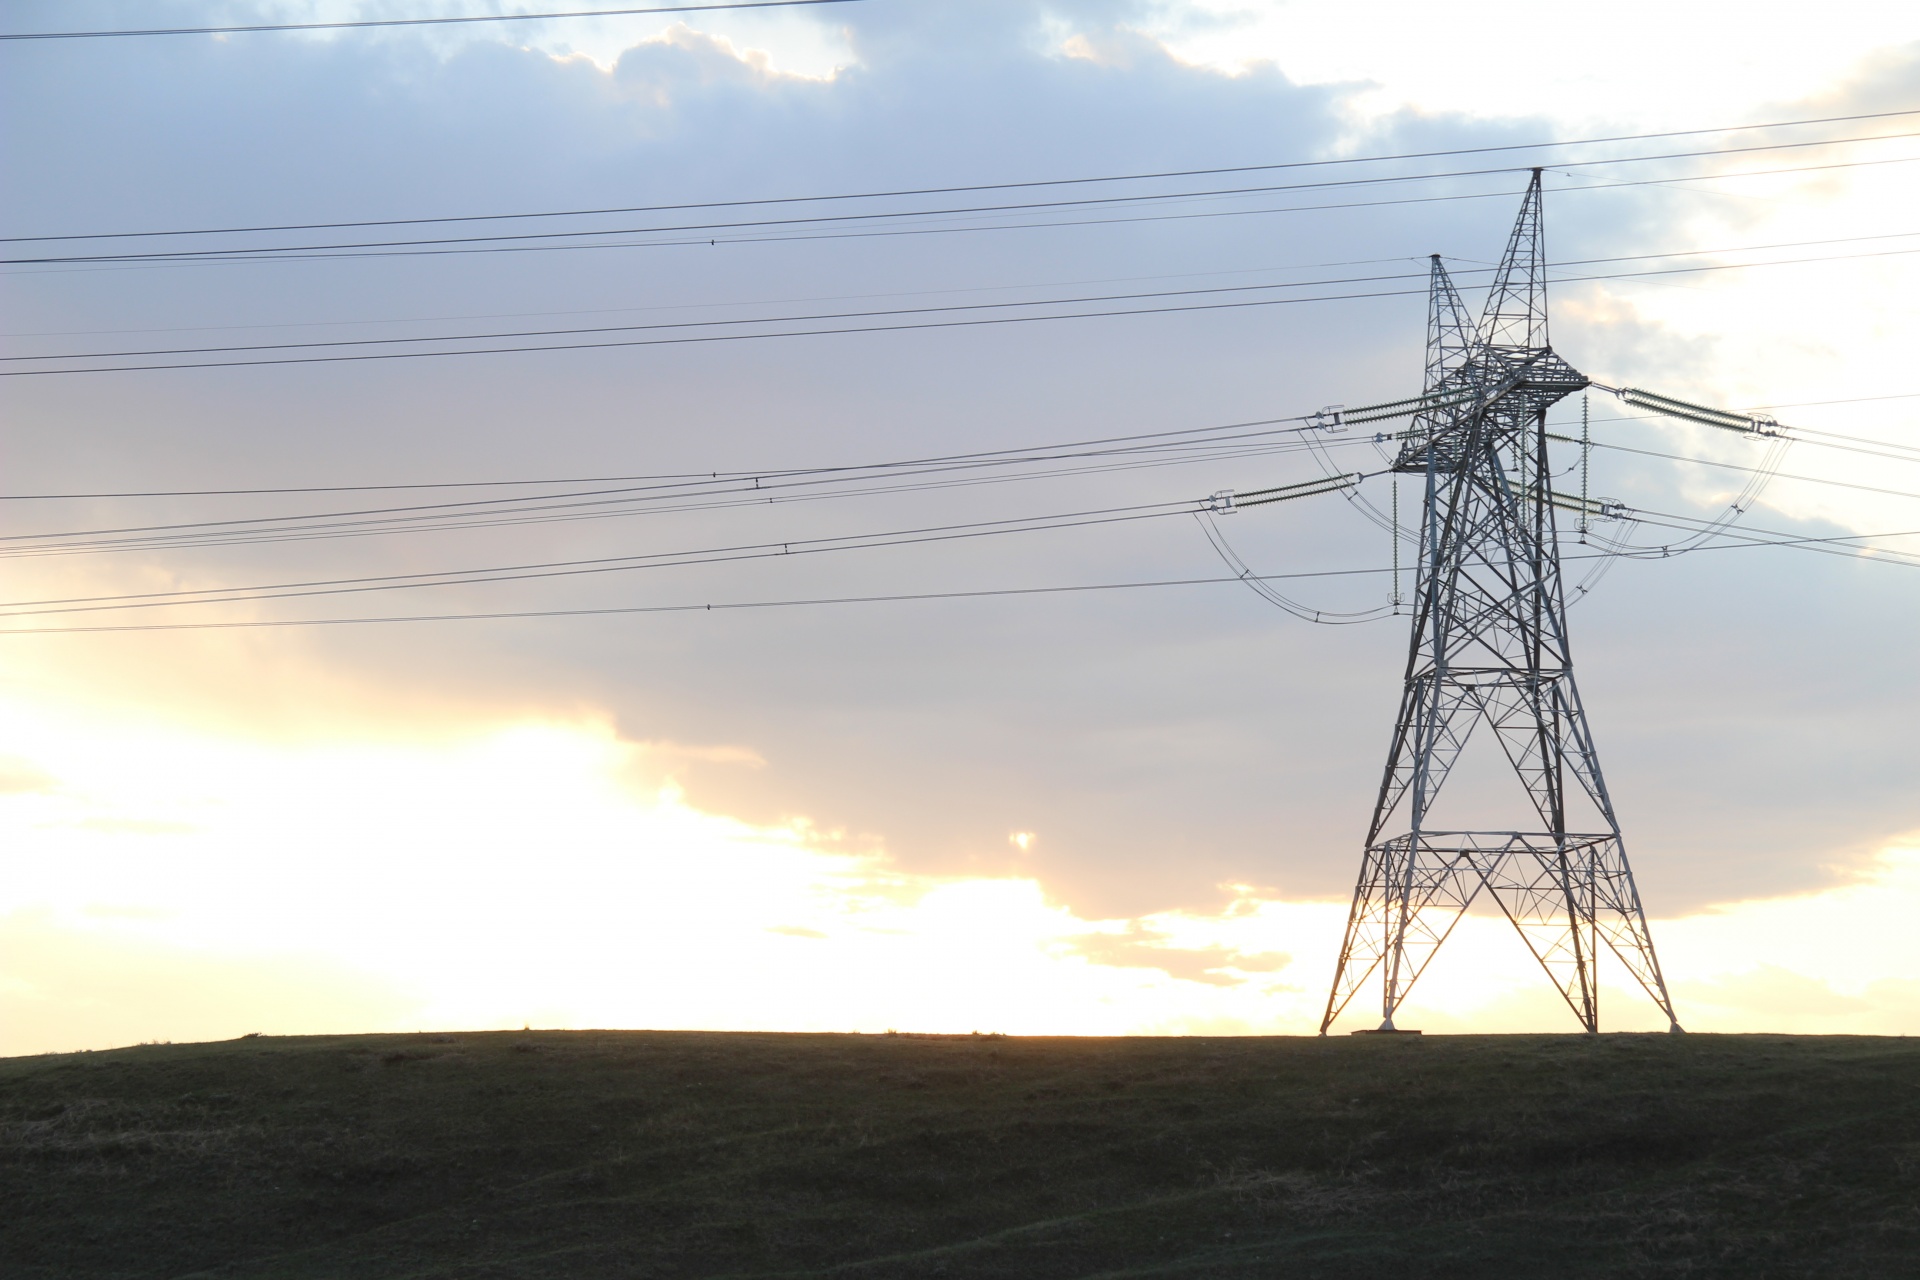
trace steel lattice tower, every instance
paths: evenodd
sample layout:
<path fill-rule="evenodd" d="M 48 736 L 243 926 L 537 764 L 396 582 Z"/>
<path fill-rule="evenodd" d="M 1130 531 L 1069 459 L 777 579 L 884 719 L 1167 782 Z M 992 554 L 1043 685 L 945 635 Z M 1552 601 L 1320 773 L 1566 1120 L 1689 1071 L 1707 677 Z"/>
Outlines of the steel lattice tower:
<path fill-rule="evenodd" d="M 1589 380 L 1552 351 L 1548 341 L 1540 175 L 1536 169 L 1476 329 L 1437 254 L 1432 259 L 1425 390 L 1431 404 L 1406 435 L 1393 469 L 1426 476 L 1419 564 L 1402 703 L 1367 841 L 1339 962 L 1321 1027 L 1322 1034 L 1376 974 L 1382 985 L 1382 1030 L 1392 1030 L 1395 1011 L 1469 906 L 1484 893 L 1508 917 L 1588 1032 L 1598 1031 L 1597 948 L 1604 941 L 1678 1029 L 1575 683 L 1568 639 L 1547 449 L 1546 410 Z M 1477 727 L 1495 739 L 1518 783 L 1494 830 L 1479 795 L 1452 806 L 1476 808 L 1471 825 L 1435 811 L 1440 792 Z"/>

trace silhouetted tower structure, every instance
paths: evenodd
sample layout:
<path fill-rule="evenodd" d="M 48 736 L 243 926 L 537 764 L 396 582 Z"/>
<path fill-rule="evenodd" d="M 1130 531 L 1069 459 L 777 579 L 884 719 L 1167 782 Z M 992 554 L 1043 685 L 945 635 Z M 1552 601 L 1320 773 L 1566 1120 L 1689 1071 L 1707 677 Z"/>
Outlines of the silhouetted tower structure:
<path fill-rule="evenodd" d="M 1548 343 L 1540 173 L 1535 171 L 1477 327 L 1473 325 L 1438 255 L 1432 258 L 1425 391 L 1429 405 L 1404 435 L 1393 469 L 1426 477 L 1419 562 L 1403 696 L 1321 1032 L 1375 979 L 1380 983 L 1383 1032 L 1459 919 L 1483 893 L 1507 916 L 1588 1032 L 1598 1031 L 1596 960 L 1601 943 L 1616 955 L 1678 1029 L 1575 683 L 1568 640 L 1545 427 L 1548 406 L 1589 385 Z M 1504 800 L 1478 785 L 1437 802 L 1476 729 L 1500 748 L 1511 784 Z"/>

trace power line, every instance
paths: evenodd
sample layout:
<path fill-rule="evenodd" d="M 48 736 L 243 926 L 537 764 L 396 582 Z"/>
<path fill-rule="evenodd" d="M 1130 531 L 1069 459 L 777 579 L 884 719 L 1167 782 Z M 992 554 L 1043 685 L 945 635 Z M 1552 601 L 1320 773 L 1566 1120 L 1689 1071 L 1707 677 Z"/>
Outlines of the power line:
<path fill-rule="evenodd" d="M 994 484 L 1268 456 L 1306 448 L 1309 442 L 1274 439 L 1317 429 L 1260 423 L 1228 435 L 1229 427 L 1185 429 L 1151 441 L 1098 448 L 1043 448 L 932 461 L 672 478 L 660 483 L 398 506 L 0 536 L 6 558 L 266 544 L 400 533 L 437 532 L 773 505 Z M 1642 456 L 1918 500 L 1919 493 L 1597 441 L 1596 447 Z M 1071 465 L 1005 473 L 999 469 L 1059 462 Z M 1303 422 L 1310 414 L 1275 422 Z M 1325 444 L 1368 443 L 1359 438 Z M 957 471 L 959 479 L 938 478 Z"/>
<path fill-rule="evenodd" d="M 387 19 L 201 27 L 91 30 L 52 32 L 0 33 L 0 41 L 59 40 L 136 37 L 239 34 L 451 25 L 569 19 L 795 7 L 863 2 L 859 0 L 725 0 L 705 4 L 538 13 L 475 15 L 404 19 Z"/>
<path fill-rule="evenodd" d="M 360 362 L 382 360 L 605 349 L 768 339 L 978 327 L 1013 323 L 1219 310 L 1283 304 L 1343 301 L 1406 296 L 1424 291 L 1403 289 L 1319 297 L 1268 299 L 1023 316 L 960 319 L 899 324 L 880 324 L 762 333 L 705 334 L 587 343 L 564 343 L 438 351 L 381 352 L 232 361 L 210 361 L 68 369 L 0 370 L 0 377 L 65 376 L 82 374 Z M 735 323 L 775 323 L 769 321 Z"/>
<path fill-rule="evenodd" d="M 261 517 L 246 521 L 198 522 L 169 527 L 181 531 L 120 538 L 101 536 L 66 543 L 39 541 L 0 552 L 3 558 L 33 558 L 74 554 L 236 546 L 424 532 L 439 532 L 768 506 L 996 484 L 1266 456 L 1301 449 L 1299 443 L 1228 444 L 1195 452 L 1000 474 L 969 474 L 957 479 L 910 479 L 906 481 L 845 486 L 845 478 L 755 486 L 740 484 L 720 491 L 658 494 L 465 511 L 429 511 L 425 515 L 295 524 L 286 521 L 321 519 L 313 516 Z M 74 535 L 13 535 L 10 540 L 84 536 Z M 796 493 L 779 491 L 837 484 L 843 486 Z M 934 475 L 964 468 L 927 468 Z"/>
<path fill-rule="evenodd" d="M 666 552 L 450 570 L 211 588 L 0 602 L 0 617 L 284 598 L 474 584 L 747 560 L 824 552 L 922 544 L 1004 534 L 1124 523 L 1205 509 L 1208 499 L 1130 505 L 1031 517 L 966 522 L 868 534 L 839 535 Z M 1294 485 L 1254 491 L 1248 495 L 1262 504 L 1312 496 L 1331 491 Z M 1350 473 L 1339 478 L 1343 485 L 1357 484 L 1375 473 Z"/>
<path fill-rule="evenodd" d="M 1885 533 L 1798 537 L 1773 530 L 1730 527 L 1719 520 L 1707 521 L 1698 518 L 1634 510 L 1628 518 L 1635 524 L 1645 524 L 1692 534 L 1709 534 L 1714 537 L 1736 539 L 1738 545 L 1783 547 L 1920 569 L 1920 553 L 1847 546 L 1879 539 L 1920 536 L 1920 530 Z M 1611 553 L 1632 558 L 1665 559 L 1717 548 L 1711 544 L 1677 548 L 1616 543 Z M 1590 526 L 1588 536 L 1596 536 Z"/>
<path fill-rule="evenodd" d="M 1149 275 L 1052 280 L 932 289 L 902 289 L 869 293 L 747 299 L 724 302 L 691 302 L 619 307 L 555 309 L 536 311 L 369 317 L 344 319 L 53 331 L 19 331 L 0 334 L 0 339 L 12 340 L 75 337 L 125 337 L 158 334 L 246 332 L 293 329 L 335 329 L 366 326 L 382 326 L 714 310 L 727 307 L 768 307 L 987 294 L 1232 277 L 1241 278 L 1291 272 L 1399 264 L 1425 260 L 1424 256 L 1400 255 L 1391 257 L 1199 271 L 1166 272 Z M 1917 230 L 1754 245 L 1728 246 L 1597 259 L 1565 260 L 1551 265 L 1557 268 L 1594 263 L 1753 252 L 1920 237 Z M 1465 272 L 1476 269 L 1472 261 L 1442 254 L 1447 259 L 1470 263 Z"/>
<path fill-rule="evenodd" d="M 717 547 L 688 551 L 353 578 L 265 584 L 252 586 L 7 602 L 8 616 L 16 616 L 292 598 L 438 586 L 470 585 L 636 569 L 681 566 L 747 559 L 936 542 L 998 534 L 1115 523 L 1197 510 L 1199 503 L 1152 504 L 864 534 Z M 1767 545 L 1800 545 L 1833 551 L 1831 544 L 1859 542 L 1881 534 L 1802 539 L 1771 530 L 1726 531 L 1722 524 L 1660 513 L 1634 512 L 1633 522 L 1714 534 Z M 1675 555 L 1673 547 L 1642 548 L 1618 545 L 1617 555 Z M 1618 446 L 1628 451 L 1690 462 L 1707 461 Z M 1162 434 L 1180 437 L 1218 429 L 1202 429 Z M 1754 473 L 1755 468 L 1709 463 Z M 1129 448 L 1154 448 L 1160 445 L 1136 445 Z M 1895 553 L 1904 563 L 1907 553 Z"/>
<path fill-rule="evenodd" d="M 1241 576 L 1211 577 L 944 592 L 923 592 L 844 597 L 567 609 L 524 610 L 465 613 L 167 623 L 141 623 L 0 629 L 0 635 L 44 635 L 343 626 L 446 621 L 485 621 L 728 611 L 1086 593 L 1208 585 L 1244 585 L 1249 579 Z M 1796 548 L 1812 543 L 1854 541 L 1862 537 L 1920 536 L 1920 530 L 1830 539 L 1789 539 L 1714 544 L 1676 552 L 1672 558 L 1704 552 L 1773 547 Z M 1253 575 L 1263 582 L 1391 574 L 1390 567 Z M 1915 562 L 1842 550 L 1843 555 L 1872 562 L 1917 567 Z M 1618 552 L 1563 556 L 1563 561 L 1616 559 Z"/>
<path fill-rule="evenodd" d="M 0 377 L 29 377 L 212 368 L 257 367 L 626 348 L 801 337 L 981 327 L 990 325 L 1199 312 L 1411 296 L 1425 290 L 1400 289 L 1302 297 L 1267 298 L 1028 315 L 983 317 L 764 332 L 701 333 L 600 342 L 571 342 L 433 351 L 384 351 L 248 360 L 220 360 L 74 368 L 0 370 Z M 880 318 L 1025 307 L 1071 306 L 1141 297 L 1166 297 L 1314 286 L 1328 281 L 1028 301 L 763 318 L 597 327 L 583 330 L 528 331 L 523 334 L 449 336 L 179 349 L 181 355 L 231 351 L 310 350 L 344 345 L 360 347 L 383 344 L 503 340 L 525 336 L 697 329 L 795 323 L 852 318 Z M 1845 255 L 1564 276 L 1552 281 L 1559 284 L 1629 279 L 1909 255 L 1920 248 Z M 72 353 L 7 359 L 25 361 L 132 358 L 122 353 Z M 1406 277 L 1391 275 L 1354 279 L 1389 281 Z"/>
<path fill-rule="evenodd" d="M 1899 443 L 1818 430 L 1791 424 L 1783 424 L 1793 433 L 1792 439 L 1798 443 L 1909 463 L 1920 462 L 1920 447 Z M 1614 417 L 1591 419 L 1595 423 L 1657 423 L 1664 420 L 1659 414 L 1637 415 L 1627 414 Z M 1856 403 L 1876 400 L 1914 398 L 1912 394 L 1809 403 L 1826 404 Z M 1773 405 L 1768 408 L 1794 407 L 1783 405 Z"/>
<path fill-rule="evenodd" d="M 1276 273 L 1404 263 L 1417 260 L 1408 254 L 1396 257 L 1128 276 L 869 293 L 586 309 L 580 308 L 528 312 L 376 317 L 326 320 L 0 333 L 0 338 L 13 340 L 70 337 L 119 337 L 154 334 L 199 333 L 401 325 L 710 310 L 726 307 L 762 307 L 976 294 L 1212 278 L 1269 275 Z M 1556 267 L 1765 251 L 1913 238 L 1920 235 L 1918 230 L 1752 245 L 1731 246 L 1563 261 L 1549 265 Z M 1906 397 L 1885 396 L 1813 403 L 1833 404 Z M 50 355 L 6 357 L 13 361 L 56 358 Z M 1293 287 L 1301 282 L 1276 282 L 1271 288 Z M 1765 405 L 1760 408 L 1808 407 L 1791 405 Z M 1469 275 L 1480 268 L 1470 265 L 1461 272 Z"/>
<path fill-rule="evenodd" d="M 9 275 L 115 270 L 147 270 L 205 265 L 232 265 L 402 257 L 426 257 L 566 252 L 591 250 L 792 243 L 1045 229 L 1069 229 L 1295 213 L 1329 212 L 1499 198 L 1511 194 L 1502 190 L 1299 205 L 1291 205 L 1018 222 L 996 221 L 978 224 L 877 226 L 848 230 L 819 230 L 759 235 L 695 236 L 689 239 L 618 240 L 579 243 L 400 249 L 371 252 L 333 252 L 280 255 L 264 250 L 258 256 L 196 257 L 126 260 L 110 255 L 99 261 L 0 271 Z M 1667 178 L 1615 181 L 1560 188 L 1564 192 L 1617 191 L 1644 186 L 1676 187 L 1683 183 L 1832 171 L 1914 163 L 1920 155 L 1893 158 L 1688 175 Z M 1163 196 L 1134 198 L 1138 201 L 1176 202 L 1184 197 L 1175 193 Z"/>
<path fill-rule="evenodd" d="M 0 554 L 10 558 L 112 551 L 143 551 L 252 545 L 400 533 L 433 532 L 700 511 L 924 491 L 1268 456 L 1305 448 L 1307 444 L 1273 439 L 1317 428 L 1275 424 L 1306 421 L 1311 414 L 1292 418 L 1140 435 L 1102 447 L 1042 447 L 936 459 L 839 467 L 685 476 L 625 487 L 346 510 L 0 536 L 15 547 Z M 1655 458 L 1919 500 L 1918 493 L 1597 441 L 1597 447 Z M 1001 474 L 997 469 L 1058 462 L 1073 465 Z M 1325 444 L 1366 444 L 1359 438 Z M 960 479 L 937 478 L 956 471 L 964 473 Z"/>
<path fill-rule="evenodd" d="M 728 562 L 944 542 L 1008 534 L 1125 523 L 1191 512 L 1198 504 L 1190 500 L 989 521 L 977 521 L 884 532 L 714 547 L 687 551 L 498 566 L 484 568 L 266 584 L 226 588 L 0 602 L 0 617 L 160 607 L 182 604 L 232 603 L 530 580 Z"/>
<path fill-rule="evenodd" d="M 223 354 L 512 339 L 811 322 L 830 320 L 997 310 L 1313 288 L 1425 278 L 1425 272 L 1400 272 L 1374 275 L 1083 296 L 775 316 L 455 334 L 435 334 L 357 339 L 320 339 L 307 341 L 3 356 L 0 364 L 83 359 L 125 359 L 177 355 Z M 1920 231 L 1749 246 L 1576 259 L 1553 264 L 1555 268 L 1610 264 L 1920 237 Z M 1877 253 L 1677 268 L 1681 271 L 1730 269 L 1747 266 L 1796 265 L 1884 254 Z M 1491 268 L 1468 268 L 1458 275 L 1487 274 Z M 1559 277 L 1552 282 L 1615 277 Z"/>
<path fill-rule="evenodd" d="M 1637 448 L 1607 442 L 1593 441 L 1591 447 L 1655 458 L 1731 470 L 1773 478 L 1845 488 L 1882 495 L 1920 500 L 1920 492 L 1890 489 L 1835 479 L 1800 475 L 1733 463 Z M 1552 438 L 1565 442 L 1578 443 L 1569 437 L 1556 435 Z"/>
<path fill-rule="evenodd" d="M 1487 191 L 1315 204 L 1022 222 L 1002 222 L 955 226 L 926 225 L 677 240 L 621 241 L 575 245 L 533 245 L 467 249 L 403 250 L 380 254 L 319 254 L 282 258 L 269 256 L 256 261 L 267 262 L 341 259 L 367 257 L 559 252 L 579 249 L 648 248 L 789 243 L 1041 229 L 1068 229 L 1294 213 L 1330 212 L 1510 197 L 1509 190 Z M 1638 187 L 1678 187 L 1682 184 L 1730 179 L 1799 174 L 1913 163 L 1918 157 L 1896 158 L 1603 182 L 1558 188 L 1562 193 L 1592 191 L 1615 192 Z M 208 261 L 196 259 L 176 263 L 105 265 L 85 269 L 98 270 L 152 269 L 166 265 L 189 266 Z M 246 257 L 218 260 L 237 264 L 257 260 Z M 1160 198 L 1166 203 L 1178 199 L 1178 194 Z"/>
<path fill-rule="evenodd" d="M 1862 403 L 1898 399 L 1920 398 L 1920 391 L 1911 393 L 1896 393 L 1872 396 L 1854 397 L 1807 402 L 1774 403 L 1758 406 L 1767 409 L 1812 407 L 1820 407 L 1834 405 Z"/>
<path fill-rule="evenodd" d="M 1204 503 L 1185 501 L 926 527 L 885 532 L 714 547 L 687 551 L 423 572 L 200 589 L 0 602 L 1 618 L 312 597 L 580 576 L 595 574 L 943 542 L 987 536 L 1126 523 L 1202 510 Z M 1879 537 L 1915 536 L 1918 531 L 1805 538 L 1773 530 L 1730 530 L 1721 521 L 1702 521 L 1686 516 L 1635 510 L 1633 522 L 1775 546 L 1797 546 L 1839 554 L 1835 544 L 1864 542 Z M 1615 554 L 1672 556 L 1701 548 L 1615 546 Z M 1910 553 L 1890 553 L 1897 562 L 1920 565 Z M 1382 473 L 1355 474 L 1356 481 Z"/>
<path fill-rule="evenodd" d="M 286 224 L 2 237 L 0 243 L 50 242 L 99 239 L 221 235 L 311 230 L 332 230 L 514 220 L 526 220 L 862 200 L 1174 179 L 1340 166 L 1722 134 L 1918 116 L 1920 108 L 1904 110 L 1710 128 L 1374 155 L 1370 156 L 1122 174 L 730 200 L 522 212 Z"/>
<path fill-rule="evenodd" d="M 1383 175 L 1208 190 L 1105 196 L 926 209 L 826 214 L 741 221 L 669 224 L 662 226 L 532 232 L 400 240 L 335 242 L 227 249 L 189 249 L 0 259 L 0 266 L 104 263 L 216 261 L 235 257 L 251 260 L 384 251 L 371 256 L 398 256 L 389 251 L 568 240 L 611 235 L 668 235 L 861 222 L 889 219 L 970 216 L 1242 196 L 1504 175 L 1517 172 L 1512 166 L 1404 175 Z M 1554 163 L 1555 171 L 1608 166 L 1909 139 L 1920 135 L 1913 132 L 1739 146 Z"/>
<path fill-rule="evenodd" d="M 177 355 L 226 354 L 287 350 L 307 350 L 462 341 L 486 341 L 727 327 L 969 312 L 1242 293 L 1412 279 L 1423 273 L 1397 273 L 1265 284 L 1212 286 L 1199 288 L 976 303 L 958 303 L 924 307 L 888 308 L 857 311 L 794 314 L 740 319 L 712 319 L 635 324 L 360 339 L 327 339 L 308 341 L 0 357 L 0 364 L 63 359 L 125 359 Z"/>
<path fill-rule="evenodd" d="M 73 330 L 29 330 L 0 333 L 0 339 L 30 339 L 72 337 L 129 337 L 155 334 L 244 332 L 290 329 L 332 329 L 362 326 L 551 319 L 559 317 L 648 314 L 663 312 L 711 311 L 727 307 L 773 307 L 1007 293 L 1044 289 L 1083 288 L 1231 277 L 1241 278 L 1291 272 L 1405 264 L 1416 259 L 1412 254 L 1389 257 L 1194 271 L 1175 271 L 1141 275 L 1021 281 L 1016 283 L 921 289 L 904 288 L 860 293 L 735 299 L 730 301 L 665 303 L 595 308 L 578 307 L 532 311 L 365 317 L 327 320 L 154 326 L 134 328 Z"/>
<path fill-rule="evenodd" d="M 1299 415 L 1133 434 L 890 461 L 801 468 L 771 468 L 683 473 L 647 473 L 514 479 L 446 480 L 307 486 L 268 486 L 215 489 L 84 491 L 0 494 L 0 502 L 255 496 L 606 484 L 657 483 L 763 479 L 842 472 L 846 473 L 1014 457 L 1021 461 L 1056 456 L 1059 450 L 1090 450 L 1101 446 L 1208 436 L 1218 433 L 1309 422 L 1313 414 Z M 1766 409 L 1789 409 L 1920 398 L 1920 391 L 1802 402 L 1778 402 L 1757 407 Z M 1791 425 L 1795 438 L 1818 445 L 1828 438 L 1863 445 L 1896 449 L 1910 446 Z M 1628 415 L 1593 419 L 1593 423 L 1659 421 L 1653 416 Z M 1736 252 L 1740 249 L 1685 251 L 1689 253 Z"/>
<path fill-rule="evenodd" d="M 721 612 L 736 610 L 1060 594 L 1238 583 L 1246 581 L 1238 577 L 1198 578 L 946 592 L 899 593 L 873 596 L 646 606 L 623 606 L 589 609 L 507 611 L 484 613 L 220 622 L 146 624 L 34 628 L 0 628 L 0 635 L 58 634 L 347 625 L 398 622 L 494 620 L 660 613 Z M 1259 575 L 1262 581 L 1370 575 L 1387 571 L 1376 569 L 1358 569 Z"/>
<path fill-rule="evenodd" d="M 1052 456 L 1054 451 L 1086 449 L 1101 446 L 1201 435 L 1308 420 L 1311 414 L 1291 417 L 1253 420 L 1210 426 L 1085 439 L 1048 445 L 1020 446 L 874 463 L 805 468 L 772 468 L 742 471 L 719 471 L 657 475 L 626 475 L 530 480 L 502 480 L 311 487 L 9 495 L 0 495 L 0 500 L 206 496 L 346 492 L 391 489 L 456 488 L 528 485 L 741 479 L 862 471 L 989 459 L 1026 454 Z"/>

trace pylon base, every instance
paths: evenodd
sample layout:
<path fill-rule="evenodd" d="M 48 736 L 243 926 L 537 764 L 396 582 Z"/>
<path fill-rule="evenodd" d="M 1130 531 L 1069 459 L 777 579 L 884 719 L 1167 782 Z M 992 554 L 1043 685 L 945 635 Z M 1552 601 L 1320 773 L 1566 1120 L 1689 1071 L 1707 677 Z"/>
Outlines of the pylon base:
<path fill-rule="evenodd" d="M 1419 1036 L 1423 1032 L 1418 1029 L 1390 1028 L 1378 1028 L 1360 1029 L 1350 1032 L 1351 1035 L 1360 1036 Z"/>

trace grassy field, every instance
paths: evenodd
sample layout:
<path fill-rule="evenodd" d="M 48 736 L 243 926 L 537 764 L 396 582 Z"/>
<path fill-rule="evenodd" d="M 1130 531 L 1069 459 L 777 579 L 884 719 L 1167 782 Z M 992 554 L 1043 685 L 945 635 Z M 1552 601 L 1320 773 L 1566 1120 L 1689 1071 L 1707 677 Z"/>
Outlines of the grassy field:
<path fill-rule="evenodd" d="M 1682 1036 L 1099 1040 L 623 1032 L 521 1033 L 241 1040 L 0 1060 L 0 1273 L 8 1277 L 815 1277 L 1920 1276 L 1920 1039 Z"/>

